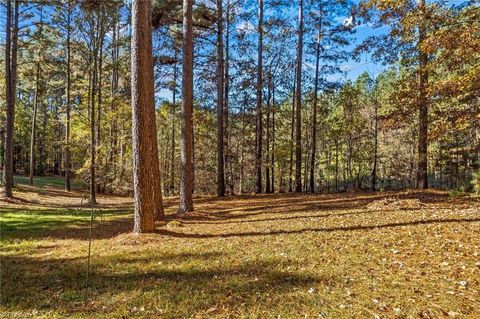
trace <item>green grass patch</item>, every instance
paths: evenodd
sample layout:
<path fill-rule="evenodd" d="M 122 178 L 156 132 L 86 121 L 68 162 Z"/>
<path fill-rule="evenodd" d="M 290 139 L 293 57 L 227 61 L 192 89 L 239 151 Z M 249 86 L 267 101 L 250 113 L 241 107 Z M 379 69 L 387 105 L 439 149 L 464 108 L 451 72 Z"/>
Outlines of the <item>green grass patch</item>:
<path fill-rule="evenodd" d="M 63 177 L 59 176 L 35 176 L 33 185 L 39 188 L 53 187 L 56 188 L 63 189 L 65 181 Z M 24 175 L 14 175 L 14 184 L 25 185 L 29 185 L 29 177 Z M 82 183 L 72 178 L 71 183 L 71 188 L 75 190 L 79 190 L 83 188 Z"/>

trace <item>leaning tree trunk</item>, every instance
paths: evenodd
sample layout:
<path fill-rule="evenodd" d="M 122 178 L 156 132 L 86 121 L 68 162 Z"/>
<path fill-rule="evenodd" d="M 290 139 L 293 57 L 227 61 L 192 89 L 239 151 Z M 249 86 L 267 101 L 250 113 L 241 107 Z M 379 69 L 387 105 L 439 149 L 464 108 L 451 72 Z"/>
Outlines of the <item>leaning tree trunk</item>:
<path fill-rule="evenodd" d="M 263 0 L 258 0 L 258 52 L 257 73 L 256 96 L 256 193 L 262 193 L 262 150 L 263 132 L 262 109 L 262 83 L 263 61 Z"/>
<path fill-rule="evenodd" d="M 183 0 L 183 62 L 182 85 L 182 102 L 181 153 L 180 188 L 180 200 L 179 213 L 185 213 L 193 210 L 193 168 L 192 164 L 193 142 L 193 125 L 192 121 L 193 105 L 193 23 L 192 14 L 193 0 Z"/>
<path fill-rule="evenodd" d="M 133 171 L 135 206 L 134 223 L 134 233 L 152 232 L 155 230 L 155 219 L 163 216 L 163 212 L 158 154 L 156 120 L 155 122 L 153 67 L 151 21 L 151 1 L 134 0 L 132 4 L 132 23 L 131 64 L 132 106 L 132 133 Z"/>
<path fill-rule="evenodd" d="M 417 183 L 417 187 L 420 189 L 428 189 L 428 165 L 427 161 L 428 141 L 428 100 L 427 96 L 428 74 L 427 68 L 428 56 L 420 48 L 426 36 L 426 30 L 425 26 L 422 22 L 419 28 L 419 40 L 418 44 L 419 60 L 419 94 L 418 98 L 419 110 L 419 124 L 418 147 L 418 160 Z M 419 6 L 422 16 L 425 16 L 425 0 L 420 0 Z"/>
<path fill-rule="evenodd" d="M 225 196 L 225 176 L 224 153 L 224 114 L 223 116 L 224 108 L 224 75 L 223 30 L 223 0 L 217 0 L 217 55 L 218 59 L 217 66 L 217 139 L 217 195 L 221 197 Z"/>
<path fill-rule="evenodd" d="M 303 0 L 299 0 L 299 15 L 298 38 L 297 67 L 297 75 L 296 106 L 296 153 L 295 155 L 296 161 L 295 182 L 296 180 L 295 191 L 298 193 L 302 192 L 302 182 L 301 178 L 302 172 L 301 173 L 302 165 L 302 144 L 301 117 L 301 113 L 302 105 L 301 107 L 302 81 L 302 67 L 303 45 Z"/>

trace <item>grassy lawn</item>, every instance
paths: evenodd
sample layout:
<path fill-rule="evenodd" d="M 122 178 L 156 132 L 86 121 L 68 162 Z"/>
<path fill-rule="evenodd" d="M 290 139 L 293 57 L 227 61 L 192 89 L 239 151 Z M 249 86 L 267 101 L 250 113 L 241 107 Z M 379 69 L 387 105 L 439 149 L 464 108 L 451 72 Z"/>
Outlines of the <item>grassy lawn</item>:
<path fill-rule="evenodd" d="M 48 187 L 54 187 L 58 188 L 63 189 L 65 181 L 64 178 L 57 176 L 45 176 L 39 177 L 37 175 L 34 179 L 34 185 L 40 189 Z M 25 175 L 14 175 L 14 184 L 25 185 L 29 185 L 29 176 Z M 71 185 L 72 189 L 76 189 L 77 190 L 81 189 L 81 186 L 75 179 L 71 179 Z"/>
<path fill-rule="evenodd" d="M 158 224 L 158 233 L 141 236 L 130 235 L 133 219 L 130 199 L 100 197 L 102 216 L 95 219 L 93 232 L 90 298 L 85 306 L 84 299 L 87 245 L 90 210 L 79 207 L 79 193 L 58 200 L 59 193 L 32 194 L 25 190 L 16 194 L 25 200 L 12 203 L 1 203 L 1 318 L 440 318 L 444 317 L 480 318 L 480 218 L 478 200 L 469 198 L 449 199 L 447 194 L 438 192 L 383 194 L 301 195 L 281 195 L 216 198 L 197 198 L 196 212 L 182 221 Z M 175 212 L 177 204 L 173 198 L 166 201 L 167 214 Z M 381 201 L 395 196 L 397 200 Z"/>

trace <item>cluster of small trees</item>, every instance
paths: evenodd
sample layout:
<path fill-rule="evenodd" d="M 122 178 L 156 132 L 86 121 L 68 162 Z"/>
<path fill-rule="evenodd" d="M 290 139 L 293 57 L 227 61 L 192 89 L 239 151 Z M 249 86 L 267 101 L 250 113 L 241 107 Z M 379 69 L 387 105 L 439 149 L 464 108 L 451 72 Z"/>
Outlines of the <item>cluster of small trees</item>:
<path fill-rule="evenodd" d="M 388 189 L 429 186 L 468 189 L 479 158 L 479 93 L 480 12 L 476 1 L 443 2 L 370 0 L 354 1 L 203 0 L 191 1 L 78 1 L 74 0 L 40 1 L 7 0 L 5 4 L 5 68 L 1 84 L 5 103 L 1 103 L 3 182 L 6 196 L 12 196 L 13 172 L 29 174 L 33 184 L 35 175 L 54 174 L 65 176 L 65 189 L 69 190 L 72 177 L 88 185 L 93 203 L 97 192 L 129 193 L 147 177 L 150 185 L 144 199 L 137 197 L 137 203 L 146 202 L 160 212 L 161 193 L 180 195 L 180 213 L 193 210 L 192 193 L 234 193 L 346 191 L 352 189 Z M 362 74 L 356 81 L 342 80 L 352 58 L 362 58 L 367 51 L 376 62 L 390 65 L 379 74 Z M 382 27 L 383 31 L 360 42 L 355 40 L 362 28 Z M 157 161 L 144 166 L 142 154 Z M 146 174 L 139 170 L 150 166 Z"/>

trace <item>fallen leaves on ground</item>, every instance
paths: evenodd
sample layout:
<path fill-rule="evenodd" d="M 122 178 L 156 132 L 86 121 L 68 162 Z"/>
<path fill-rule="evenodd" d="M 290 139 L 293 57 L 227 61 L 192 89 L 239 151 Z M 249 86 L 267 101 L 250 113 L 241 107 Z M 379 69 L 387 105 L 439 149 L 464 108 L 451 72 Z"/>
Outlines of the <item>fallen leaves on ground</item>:
<path fill-rule="evenodd" d="M 89 302 L 84 304 L 86 253 L 88 245 L 88 211 L 76 211 L 79 200 L 77 196 L 65 196 L 53 206 L 55 194 L 43 194 L 45 201 L 33 205 L 20 202 L 2 204 L 2 236 L 1 259 L 2 303 L 0 307 L 0 318 L 306 318 L 480 318 L 480 238 L 478 234 L 480 219 L 478 200 L 469 198 L 451 199 L 443 191 L 420 192 L 311 195 L 283 194 L 218 198 L 198 197 L 195 201 L 196 213 L 187 214 L 181 221 L 176 215 L 177 199 L 166 199 L 166 211 L 170 221 L 157 223 L 157 233 L 138 236 L 130 233 L 133 226 L 131 207 L 119 208 L 114 203 L 129 203 L 129 199 L 103 198 L 105 220 L 94 221 Z M 16 196 L 30 196 L 28 190 Z"/>

